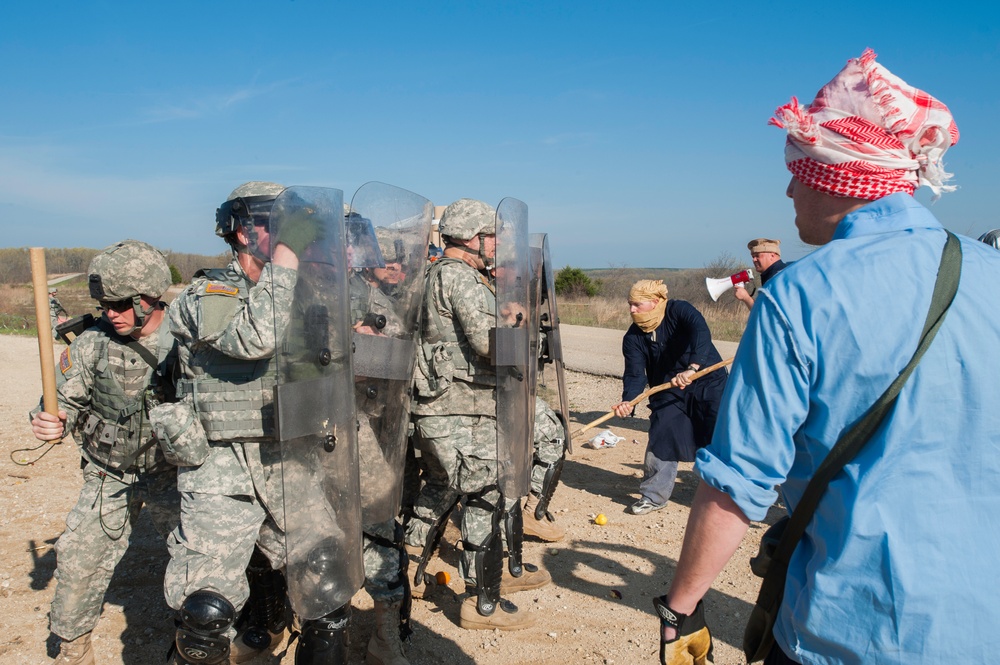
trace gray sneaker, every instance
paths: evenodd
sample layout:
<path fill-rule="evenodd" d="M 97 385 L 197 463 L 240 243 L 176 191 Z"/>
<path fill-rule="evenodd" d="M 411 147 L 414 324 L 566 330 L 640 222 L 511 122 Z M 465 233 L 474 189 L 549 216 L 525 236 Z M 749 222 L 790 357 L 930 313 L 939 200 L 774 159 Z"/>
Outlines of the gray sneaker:
<path fill-rule="evenodd" d="M 640 515 L 660 510 L 666 507 L 667 503 L 657 504 L 644 497 L 643 497 L 629 508 L 630 512 L 635 515 Z"/>

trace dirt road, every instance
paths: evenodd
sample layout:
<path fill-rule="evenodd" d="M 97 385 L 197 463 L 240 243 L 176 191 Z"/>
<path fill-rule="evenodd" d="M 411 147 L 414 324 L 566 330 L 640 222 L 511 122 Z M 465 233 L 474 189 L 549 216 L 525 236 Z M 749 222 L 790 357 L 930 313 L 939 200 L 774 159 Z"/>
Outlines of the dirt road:
<path fill-rule="evenodd" d="M 657 622 L 651 611 L 651 598 L 664 592 L 677 558 L 696 481 L 690 465 L 682 464 L 674 497 L 666 509 L 637 518 L 624 511 L 635 499 L 646 435 L 646 409 L 639 408 L 640 418 L 606 423 L 625 440 L 612 449 L 595 450 L 579 447 L 568 460 L 553 505 L 557 518 L 569 531 L 566 540 L 553 544 L 526 542 L 526 561 L 542 564 L 553 576 L 552 586 L 514 595 L 510 599 L 536 617 L 535 627 L 515 633 L 465 631 L 456 625 L 463 588 L 457 580 L 454 548 L 447 545 L 428 571 L 448 570 L 452 584 L 425 601 L 414 601 L 415 634 L 407 650 L 413 665 L 438 663 L 499 665 L 588 663 L 628 665 L 657 662 Z M 0 335 L 0 506 L 0 551 L 5 565 L 0 570 L 0 663 L 34 665 L 50 661 L 55 643 L 48 634 L 47 614 L 54 587 L 55 554 L 52 548 L 80 488 L 79 456 L 72 442 L 57 447 L 33 466 L 18 466 L 11 461 L 12 450 L 36 445 L 25 417 L 41 392 L 35 339 Z M 94 638 L 99 663 L 161 664 L 173 635 L 173 617 L 163 600 L 161 580 L 166 560 L 165 547 L 144 515 L 133 535 L 131 547 L 115 574 Z M 744 624 L 757 591 L 746 561 L 755 553 L 762 528 L 755 526 L 707 598 L 707 616 L 716 639 L 716 664 L 742 663 L 739 647 Z M 621 394 L 620 380 L 570 371 L 568 379 L 572 417 L 577 425 L 602 415 Z M 352 661 L 362 663 L 373 617 L 371 601 L 362 590 L 355 596 Z M 281 648 L 259 657 L 252 663 L 293 663 L 292 652 L 282 656 Z M 605 527 L 592 523 L 598 512 L 609 518 Z M 14 454 L 16 459 L 37 456 L 38 452 Z"/>

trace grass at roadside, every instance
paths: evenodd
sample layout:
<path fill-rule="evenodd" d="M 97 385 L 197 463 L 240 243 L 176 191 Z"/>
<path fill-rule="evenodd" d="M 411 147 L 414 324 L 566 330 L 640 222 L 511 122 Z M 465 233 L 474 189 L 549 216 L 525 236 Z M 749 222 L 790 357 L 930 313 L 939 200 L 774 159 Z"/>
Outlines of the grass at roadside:
<path fill-rule="evenodd" d="M 592 298 L 581 298 L 561 300 L 558 302 L 560 322 L 565 324 L 617 329 L 623 332 L 632 324 L 627 305 L 623 299 L 597 296 Z M 728 302 L 731 298 L 724 302 L 692 303 L 704 316 L 714 339 L 724 341 L 738 342 L 743 334 L 748 316 L 746 308 L 740 303 L 738 308 Z"/>
<path fill-rule="evenodd" d="M 743 269 L 747 266 L 731 256 L 724 254 L 702 269 L 671 269 L 618 267 L 606 269 L 588 269 L 583 272 L 599 284 L 599 294 L 590 298 L 581 294 L 560 296 L 558 304 L 561 323 L 615 329 L 625 331 L 631 323 L 627 302 L 629 290 L 636 281 L 645 279 L 662 280 L 668 289 L 668 298 L 689 301 L 704 317 L 715 340 L 738 342 L 742 336 L 749 314 L 745 306 L 729 291 L 722 294 L 717 302 L 711 299 L 704 279 L 724 277 Z"/>
<path fill-rule="evenodd" d="M 30 336 L 37 336 L 32 288 L 30 284 L 0 284 L 0 334 L 10 334 Z M 57 298 L 72 318 L 87 313 L 95 313 L 95 304 L 89 295 L 89 289 L 85 278 L 79 278 L 57 286 Z"/>

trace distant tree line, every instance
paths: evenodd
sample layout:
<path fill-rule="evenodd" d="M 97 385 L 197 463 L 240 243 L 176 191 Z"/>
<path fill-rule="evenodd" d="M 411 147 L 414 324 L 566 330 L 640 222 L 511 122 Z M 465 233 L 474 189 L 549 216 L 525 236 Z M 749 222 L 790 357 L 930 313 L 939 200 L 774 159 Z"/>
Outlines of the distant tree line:
<path fill-rule="evenodd" d="M 228 253 L 211 256 L 166 251 L 165 256 L 170 269 L 173 283 L 189 282 L 198 269 L 210 267 L 221 267 L 227 264 L 230 258 Z M 101 250 L 88 248 L 69 248 L 67 249 L 46 249 L 46 269 L 49 274 L 78 273 L 85 273 L 92 259 Z M 5 284 L 27 283 L 31 281 L 29 252 L 28 248 L 0 248 L 0 283 Z"/>
<path fill-rule="evenodd" d="M 625 266 L 614 266 L 604 269 L 584 269 L 568 266 L 557 271 L 555 277 L 555 287 L 557 295 L 573 300 L 598 296 L 604 298 L 625 301 L 632 285 L 640 279 L 662 279 L 668 288 L 670 298 L 682 299 L 697 305 L 709 305 L 712 301 L 705 285 L 705 277 L 725 277 L 746 268 L 747 264 L 725 252 L 702 268 L 695 269 L 643 268 L 632 268 Z M 725 302 L 737 309 L 741 304 L 728 297 Z"/>
<path fill-rule="evenodd" d="M 685 269 L 655 268 L 633 268 L 626 266 L 614 266 L 604 269 L 583 269 L 567 266 L 555 274 L 555 286 L 559 301 L 560 320 L 564 323 L 626 330 L 631 323 L 627 301 L 631 286 L 639 279 L 662 279 L 667 286 L 670 299 L 687 301 L 696 307 L 706 319 L 715 339 L 739 341 L 745 327 L 748 313 L 744 305 L 730 292 L 723 294 L 717 302 L 713 302 L 707 289 L 705 279 L 726 277 L 747 267 L 745 263 L 728 254 L 723 254 L 701 268 Z"/>

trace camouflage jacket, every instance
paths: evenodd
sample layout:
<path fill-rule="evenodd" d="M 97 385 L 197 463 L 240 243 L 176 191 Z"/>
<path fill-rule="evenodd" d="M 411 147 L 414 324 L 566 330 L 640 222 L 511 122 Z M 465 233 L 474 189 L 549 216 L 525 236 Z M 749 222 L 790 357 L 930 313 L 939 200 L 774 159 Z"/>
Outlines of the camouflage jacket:
<path fill-rule="evenodd" d="M 60 378 L 57 389 L 58 406 L 67 413 L 66 431 L 74 434 L 85 458 L 106 468 L 128 472 L 160 470 L 168 465 L 158 446 L 153 446 L 126 469 L 125 464 L 153 436 L 148 421 L 148 409 L 165 399 L 172 398 L 173 388 L 171 375 L 177 351 L 165 320 L 155 332 L 137 340 L 117 335 L 109 323 L 102 322 L 83 331 L 62 354 L 59 362 Z M 42 409 L 40 405 L 31 412 L 32 416 Z"/>
<path fill-rule="evenodd" d="M 417 353 L 417 368 L 415 378 L 416 394 L 412 409 L 413 415 L 496 415 L 496 373 L 490 362 L 489 331 L 496 326 L 496 297 L 492 286 L 481 272 L 461 261 L 444 258 L 428 266 L 423 302 L 421 306 L 420 347 Z"/>
<path fill-rule="evenodd" d="M 403 323 L 396 310 L 396 305 L 393 300 L 374 284 L 370 283 L 359 271 L 353 271 L 349 280 L 349 290 L 352 324 L 362 323 L 379 330 L 382 334 L 393 337 L 401 337 L 405 332 Z M 378 317 L 384 317 L 384 323 L 380 329 L 375 322 L 381 323 Z"/>
<path fill-rule="evenodd" d="M 274 424 L 273 389 L 275 382 L 274 358 L 289 322 L 297 277 L 297 271 L 266 264 L 257 284 L 251 283 L 235 259 L 226 269 L 201 271 L 196 278 L 172 303 L 169 328 L 180 343 L 179 355 L 182 377 L 178 382 L 178 397 L 193 400 L 209 440 L 222 441 L 273 437 Z"/>
<path fill-rule="evenodd" d="M 280 467 L 280 448 L 272 444 L 274 420 L 273 389 L 276 377 L 274 357 L 288 324 L 298 275 L 296 271 L 266 264 L 256 285 L 250 281 L 235 259 L 226 269 L 201 271 L 171 305 L 170 330 L 180 342 L 179 355 L 182 378 L 178 380 L 178 397 L 194 404 L 211 443 L 209 457 L 201 466 L 178 468 L 178 490 L 209 494 L 242 495 L 258 494 L 279 525 L 283 524 L 281 493 L 282 475 L 272 470 Z"/>

